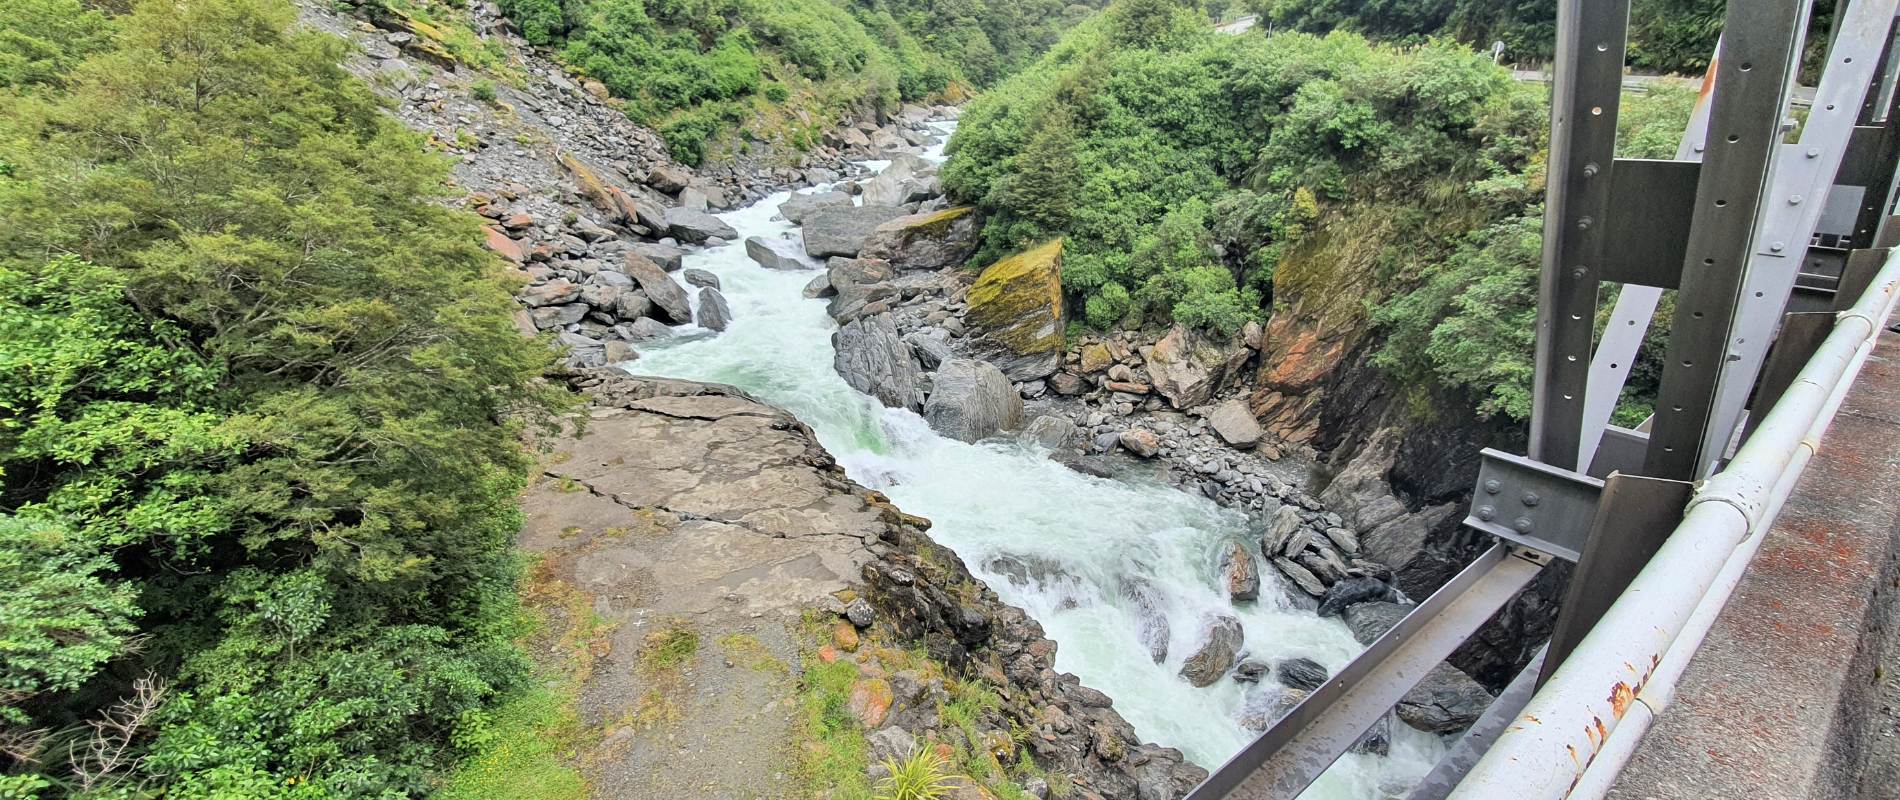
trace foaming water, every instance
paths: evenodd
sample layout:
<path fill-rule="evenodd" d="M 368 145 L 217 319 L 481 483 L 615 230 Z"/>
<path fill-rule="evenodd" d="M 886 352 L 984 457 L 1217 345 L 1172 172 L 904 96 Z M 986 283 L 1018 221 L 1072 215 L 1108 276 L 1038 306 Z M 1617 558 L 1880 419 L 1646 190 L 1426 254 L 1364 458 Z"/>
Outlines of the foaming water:
<path fill-rule="evenodd" d="M 973 445 L 939 436 L 914 412 L 888 409 L 848 386 L 834 369 L 830 335 L 837 329 L 822 300 L 805 299 L 800 292 L 820 271 L 774 271 L 757 266 L 738 243 L 687 255 L 685 265 L 715 273 L 732 309 L 733 323 L 717 337 L 687 326 L 674 341 L 644 348 L 642 357 L 624 366 L 633 373 L 729 383 L 792 412 L 810 427 L 856 481 L 887 494 L 904 511 L 932 519 L 931 537 L 950 548 L 1007 602 L 1026 609 L 1059 645 L 1055 665 L 1108 694 L 1143 739 L 1179 748 L 1195 763 L 1212 769 L 1254 737 L 1237 722 L 1250 688 L 1227 679 L 1196 689 L 1177 673 L 1199 642 L 1204 619 L 1223 612 L 1242 620 L 1247 654 L 1269 661 L 1305 655 L 1336 671 L 1362 649 L 1342 623 L 1287 606 L 1275 572 L 1263 566 L 1262 600 L 1236 606 L 1226 598 L 1217 567 L 1222 545 L 1238 539 L 1257 549 L 1242 515 L 1165 485 L 1087 476 L 1059 465 L 1033 446 L 997 440 Z M 1380 798 L 1417 781 L 1444 750 L 1438 739 L 1394 722 L 1391 756 L 1347 755 L 1303 796 L 1328 800 Z M 796 227 L 774 217 L 787 192 L 721 217 L 742 236 L 797 239 Z M 1157 665 L 1139 636 L 1158 614 L 1168 621 L 1168 656 Z M 997 572 L 992 559 L 1006 557 L 1034 567 L 1038 580 L 1013 582 Z"/>

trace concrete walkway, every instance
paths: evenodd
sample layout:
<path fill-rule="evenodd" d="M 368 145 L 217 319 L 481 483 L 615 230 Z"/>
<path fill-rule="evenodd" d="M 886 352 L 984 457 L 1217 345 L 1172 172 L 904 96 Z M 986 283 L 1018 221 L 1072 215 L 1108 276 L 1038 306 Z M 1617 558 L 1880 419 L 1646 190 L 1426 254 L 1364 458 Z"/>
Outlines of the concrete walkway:
<path fill-rule="evenodd" d="M 1777 800 L 1891 799 L 1900 796 L 1900 644 L 1892 625 L 1900 581 L 1894 541 L 1900 536 L 1900 333 L 1883 336 L 1766 541 L 1680 683 L 1676 701 L 1652 728 L 1610 797 L 1620 800 L 1692 800 L 1698 798 Z"/>

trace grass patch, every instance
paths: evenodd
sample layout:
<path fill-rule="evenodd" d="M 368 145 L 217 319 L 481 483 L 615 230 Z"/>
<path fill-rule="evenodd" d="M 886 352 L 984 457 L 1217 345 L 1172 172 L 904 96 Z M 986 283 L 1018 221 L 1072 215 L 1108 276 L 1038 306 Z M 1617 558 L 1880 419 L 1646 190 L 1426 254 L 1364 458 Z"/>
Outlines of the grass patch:
<path fill-rule="evenodd" d="M 607 636 L 614 626 L 594 613 L 588 597 L 564 582 L 552 578 L 546 562 L 529 564 L 519 590 L 524 606 L 522 645 L 527 652 L 556 652 L 552 659 L 539 659 L 532 679 L 498 705 L 489 719 L 464 725 L 456 744 L 468 753 L 434 796 L 439 800 L 583 800 L 590 791 L 575 763 L 580 751 L 591 745 L 589 732 L 581 725 L 575 706 L 576 691 L 589 677 L 596 661 L 607 653 Z"/>
<path fill-rule="evenodd" d="M 784 674 L 789 672 L 789 666 L 782 660 L 773 655 L 757 638 L 748 634 L 734 633 L 721 637 L 718 641 L 720 647 L 734 663 L 756 671 L 774 674 Z"/>
<path fill-rule="evenodd" d="M 800 732 L 803 745 L 799 752 L 799 776 L 804 786 L 803 796 L 815 797 L 828 795 L 836 800 L 870 800 L 872 792 L 865 773 L 869 765 L 868 747 L 862 730 L 849 708 L 850 689 L 858 676 L 857 665 L 844 658 L 829 664 L 808 656 L 799 688 Z"/>
<path fill-rule="evenodd" d="M 666 623 L 663 627 L 648 634 L 644 641 L 639 654 L 640 671 L 649 675 L 658 675 L 681 667 L 697 653 L 700 642 L 700 635 L 684 622 L 676 620 Z"/>
<path fill-rule="evenodd" d="M 569 688 L 551 689 L 543 682 L 535 681 L 497 708 L 475 754 L 463 761 L 435 797 L 442 800 L 580 800 L 588 796 L 588 784 L 571 762 L 583 739 Z"/>

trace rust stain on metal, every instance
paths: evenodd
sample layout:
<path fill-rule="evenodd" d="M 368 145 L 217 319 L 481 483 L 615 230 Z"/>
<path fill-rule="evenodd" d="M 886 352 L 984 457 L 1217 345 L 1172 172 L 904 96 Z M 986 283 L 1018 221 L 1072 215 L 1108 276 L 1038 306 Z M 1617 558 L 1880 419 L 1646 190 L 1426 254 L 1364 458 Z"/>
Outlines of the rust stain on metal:
<path fill-rule="evenodd" d="M 1635 692 L 1629 685 L 1619 681 L 1612 688 L 1608 699 L 1611 704 L 1615 718 L 1620 720 L 1624 715 L 1635 698 Z"/>

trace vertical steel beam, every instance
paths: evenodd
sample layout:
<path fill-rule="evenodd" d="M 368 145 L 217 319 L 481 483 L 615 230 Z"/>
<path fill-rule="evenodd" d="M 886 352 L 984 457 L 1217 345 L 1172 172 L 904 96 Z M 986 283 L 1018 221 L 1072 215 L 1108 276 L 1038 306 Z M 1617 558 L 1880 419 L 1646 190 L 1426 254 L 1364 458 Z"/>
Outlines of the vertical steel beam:
<path fill-rule="evenodd" d="M 1896 0 L 1855 0 L 1846 7 L 1817 87 L 1816 97 L 1798 144 L 1780 146 L 1782 156 L 1776 160 L 1758 223 L 1760 233 L 1745 269 L 1737 319 L 1731 333 L 1728 356 L 1719 373 L 1714 413 L 1701 445 L 1704 453 L 1721 457 L 1753 389 L 1829 193 L 1839 171 L 1864 100 L 1877 77 L 1876 70 L 1894 22 Z"/>
<path fill-rule="evenodd" d="M 1528 456 L 1564 469 L 1580 470 L 1578 459 L 1598 288 L 1597 256 L 1602 252 L 1607 209 L 1628 24 L 1629 0 L 1559 0 L 1551 118 L 1552 124 L 1539 304 L 1533 407 Z"/>
<path fill-rule="evenodd" d="M 1717 378 L 1726 357 L 1765 183 L 1780 140 L 1788 77 L 1800 23 L 1806 19 L 1807 1 L 1731 0 L 1725 18 L 1723 49 L 1711 111 L 1708 144 L 1698 186 L 1697 199 L 1645 472 L 1654 477 L 1687 480 L 1702 476 L 1715 458 L 1701 448 L 1713 416 Z"/>
<path fill-rule="evenodd" d="M 1589 372 L 1578 457 L 1578 463 L 1587 467 L 1592 464 L 1619 401 L 1630 371 L 1636 361 L 1663 292 L 1660 287 L 1626 284 L 1620 290 L 1609 322 L 1593 354 Z M 1699 90 L 1698 97 L 1675 156 L 1675 160 L 1699 162 L 1705 149 L 1711 96 L 1721 53 L 1719 39 Z"/>

